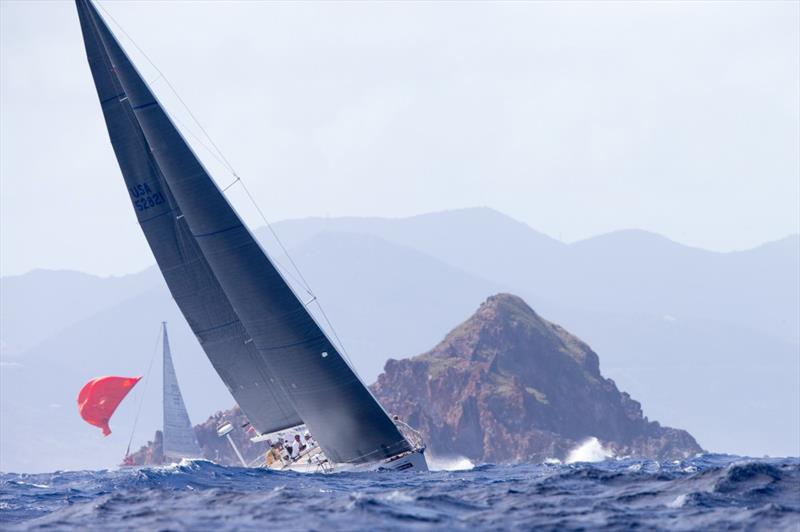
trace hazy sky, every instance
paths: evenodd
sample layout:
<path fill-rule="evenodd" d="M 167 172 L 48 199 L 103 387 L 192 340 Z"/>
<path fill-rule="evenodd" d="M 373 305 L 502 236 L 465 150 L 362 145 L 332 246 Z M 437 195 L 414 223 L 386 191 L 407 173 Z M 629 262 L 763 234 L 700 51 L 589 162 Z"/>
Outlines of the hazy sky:
<path fill-rule="evenodd" d="M 746 248 L 800 231 L 800 2 L 393 3 L 139 2 L 104 1 L 104 5 L 167 76 L 250 187 L 271 220 L 314 215 L 400 216 L 486 204 L 568 242 L 615 229 L 636 227 L 654 231 L 684 243 L 717 250 Z M 0 1 L 2 60 L 0 78 L 1 274 L 21 273 L 35 267 L 70 268 L 101 274 L 133 272 L 154 262 L 136 222 L 112 152 L 89 71 L 73 1 Z M 189 125 L 187 114 L 145 60 L 123 39 L 124 44 L 175 118 Z M 199 144 L 196 149 L 223 186 L 232 179 Z M 252 224 L 257 222 L 237 192 L 232 199 Z"/>

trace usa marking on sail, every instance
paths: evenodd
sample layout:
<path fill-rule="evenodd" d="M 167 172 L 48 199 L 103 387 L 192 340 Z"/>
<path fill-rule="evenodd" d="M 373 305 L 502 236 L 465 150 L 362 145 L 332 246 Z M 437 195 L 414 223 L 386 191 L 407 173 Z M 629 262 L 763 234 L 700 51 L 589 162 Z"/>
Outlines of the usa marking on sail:
<path fill-rule="evenodd" d="M 164 198 L 161 192 L 153 192 L 149 186 L 145 183 L 140 183 L 129 187 L 129 192 L 134 205 L 137 211 L 143 211 L 164 203 Z"/>

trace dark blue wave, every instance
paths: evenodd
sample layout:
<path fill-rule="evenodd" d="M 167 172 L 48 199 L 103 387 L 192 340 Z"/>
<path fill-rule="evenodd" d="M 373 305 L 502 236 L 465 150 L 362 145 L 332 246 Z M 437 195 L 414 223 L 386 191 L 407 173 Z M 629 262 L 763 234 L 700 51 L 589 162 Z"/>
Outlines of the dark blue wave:
<path fill-rule="evenodd" d="M 653 461 L 613 460 L 592 464 L 481 465 L 469 471 L 402 474 L 390 472 L 308 475 L 219 466 L 202 460 L 167 467 L 105 471 L 58 472 L 46 474 L 0 474 L 0 529 L 185 529 L 294 530 L 439 528 L 444 529 L 624 529 L 639 528 L 669 530 L 706 529 L 798 530 L 800 526 L 800 458 L 754 459 L 720 455 L 704 455 L 683 461 L 664 464 Z"/>

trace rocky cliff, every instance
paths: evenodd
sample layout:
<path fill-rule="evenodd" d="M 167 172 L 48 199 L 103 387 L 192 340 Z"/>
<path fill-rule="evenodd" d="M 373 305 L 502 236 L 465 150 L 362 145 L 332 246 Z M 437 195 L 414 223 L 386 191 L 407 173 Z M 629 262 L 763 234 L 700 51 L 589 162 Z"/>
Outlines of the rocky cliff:
<path fill-rule="evenodd" d="M 661 426 L 643 416 L 641 405 L 600 373 L 598 356 L 585 343 L 562 328 L 540 317 L 521 298 L 508 294 L 500 294 L 491 297 L 466 321 L 454 329 L 431 351 L 410 359 L 387 361 L 384 372 L 371 388 L 387 410 L 400 416 L 424 434 L 433 453 L 458 454 L 480 462 L 507 462 L 540 461 L 550 458 L 563 459 L 568 451 L 586 438 L 595 437 L 616 454 L 668 459 L 685 457 L 702 451 L 693 437 L 685 431 Z"/>
<path fill-rule="evenodd" d="M 665 427 L 643 416 L 641 405 L 600 373 L 598 356 L 585 343 L 562 328 L 542 318 L 520 298 L 509 294 L 500 294 L 491 297 L 466 321 L 454 329 L 431 351 L 410 359 L 388 361 L 382 374 L 371 388 L 385 408 L 422 432 L 432 452 L 439 455 L 461 455 L 477 462 L 537 462 L 552 458 L 562 459 L 584 439 L 595 437 L 616 455 L 628 455 L 666 460 L 687 457 L 703 450 L 687 431 Z M 218 412 L 195 430 L 206 457 L 223 464 L 239 465 L 226 439 L 217 438 L 216 427 L 224 420 L 231 421 L 236 429 L 231 434 L 248 462 L 265 452 L 264 444 L 250 443 L 246 418 L 237 407 L 225 412 Z M 159 433 L 155 438 L 133 456 L 136 464 L 161 463 Z"/>

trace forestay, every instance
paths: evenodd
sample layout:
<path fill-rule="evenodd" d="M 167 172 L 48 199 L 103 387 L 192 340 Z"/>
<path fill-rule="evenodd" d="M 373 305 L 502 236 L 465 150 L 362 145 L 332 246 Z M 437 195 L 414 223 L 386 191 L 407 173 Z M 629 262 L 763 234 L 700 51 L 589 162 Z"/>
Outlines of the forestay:
<path fill-rule="evenodd" d="M 190 231 L 154 159 L 124 90 L 114 74 L 95 25 L 93 6 L 78 0 L 78 10 L 88 59 L 111 141 L 140 225 L 171 293 L 215 369 L 255 428 L 261 432 L 266 433 L 297 425 L 302 422 L 269 370 L 259 357 L 245 330 Z"/>
<path fill-rule="evenodd" d="M 409 445 L 375 399 L 362 383 L 287 284 L 195 156 L 92 5 L 86 0 L 77 0 L 79 9 L 90 17 L 102 45 L 98 50 L 109 61 L 112 68 L 108 73 L 117 79 L 121 87 L 118 97 L 127 99 L 162 177 L 195 241 L 249 336 L 245 342 L 256 347 L 259 363 L 269 370 L 295 410 L 313 433 L 331 461 L 357 463 L 375 461 L 409 450 Z"/>

